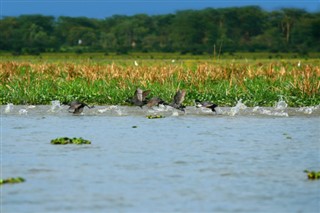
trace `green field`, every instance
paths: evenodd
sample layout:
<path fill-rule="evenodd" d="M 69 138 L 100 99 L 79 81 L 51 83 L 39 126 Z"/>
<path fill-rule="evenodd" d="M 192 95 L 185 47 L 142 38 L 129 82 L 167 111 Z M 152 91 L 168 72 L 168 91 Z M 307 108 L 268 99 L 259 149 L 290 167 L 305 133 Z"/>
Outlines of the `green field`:
<path fill-rule="evenodd" d="M 189 55 L 150 53 L 133 53 L 126 55 L 95 53 L 77 54 L 73 53 L 55 54 L 42 54 L 38 56 L 14 56 L 2 53 L 0 63 L 1 82 L 0 87 L 0 100 L 1 104 L 11 103 L 16 104 L 49 104 L 53 100 L 59 100 L 63 103 L 76 99 L 92 104 L 108 105 L 113 104 L 126 105 L 125 100 L 132 96 L 136 88 L 148 89 L 152 91 L 149 97 L 158 96 L 170 103 L 176 90 L 185 88 L 187 92 L 185 104 L 193 105 L 195 99 L 212 101 L 221 106 L 233 106 L 240 98 L 247 106 L 273 106 L 281 97 L 292 107 L 316 105 L 320 105 L 320 62 L 316 53 L 310 54 L 308 58 L 301 58 L 297 56 L 288 54 L 250 53 L 236 53 L 232 55 Z M 136 60 L 138 66 L 134 65 Z"/>

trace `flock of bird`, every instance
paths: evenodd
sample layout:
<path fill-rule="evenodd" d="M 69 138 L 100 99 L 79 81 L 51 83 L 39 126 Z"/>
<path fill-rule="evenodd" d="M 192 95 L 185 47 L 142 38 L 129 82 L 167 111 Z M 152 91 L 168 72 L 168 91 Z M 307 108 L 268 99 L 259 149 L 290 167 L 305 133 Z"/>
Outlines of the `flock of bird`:
<path fill-rule="evenodd" d="M 151 91 L 149 90 L 143 91 L 142 89 L 138 88 L 137 88 L 135 92 L 133 97 L 132 97 L 125 101 L 133 105 L 141 107 L 141 108 L 146 105 L 146 106 L 150 108 L 154 106 L 159 106 L 160 104 L 165 105 L 167 105 L 184 112 L 186 107 L 182 104 L 185 98 L 186 92 L 185 90 L 178 90 L 174 96 L 173 101 L 170 103 L 166 103 L 165 101 L 158 97 L 154 97 L 150 99 L 147 98 L 147 97 Z M 83 102 L 77 101 L 73 101 L 68 104 L 70 106 L 68 110 L 71 113 L 75 114 L 79 114 L 83 112 L 84 107 L 88 107 L 90 109 L 94 107 L 95 106 L 90 106 Z M 196 100 L 195 103 L 196 103 L 196 107 L 200 107 L 209 108 L 214 112 L 216 112 L 215 109 L 217 106 L 216 104 L 206 101 L 202 101 Z"/>

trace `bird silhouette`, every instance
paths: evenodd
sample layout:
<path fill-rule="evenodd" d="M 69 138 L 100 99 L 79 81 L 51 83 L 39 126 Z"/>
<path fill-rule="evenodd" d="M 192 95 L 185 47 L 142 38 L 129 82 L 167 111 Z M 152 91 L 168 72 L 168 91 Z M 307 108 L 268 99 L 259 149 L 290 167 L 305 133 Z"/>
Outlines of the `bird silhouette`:
<path fill-rule="evenodd" d="M 173 99 L 173 102 L 170 104 L 169 105 L 184 112 L 185 112 L 185 106 L 183 105 L 182 104 L 185 98 L 186 92 L 185 90 L 178 90 L 175 95 Z"/>
<path fill-rule="evenodd" d="M 158 97 L 154 97 L 150 99 L 147 103 L 147 105 L 149 108 L 155 106 L 159 106 L 159 104 L 168 105 L 167 103 L 160 98 Z"/>
<path fill-rule="evenodd" d="M 196 106 L 197 108 L 202 107 L 209 108 L 214 112 L 216 112 L 215 108 L 219 105 L 216 105 L 216 104 L 206 101 L 202 101 L 202 102 L 198 100 L 195 100 L 196 104 Z"/>
<path fill-rule="evenodd" d="M 68 109 L 69 112 L 75 114 L 79 114 L 83 112 L 84 107 L 88 107 L 89 109 L 94 108 L 94 106 L 90 106 L 85 103 L 75 100 L 76 101 L 73 101 L 68 104 L 70 107 Z"/>
<path fill-rule="evenodd" d="M 127 102 L 128 102 L 135 105 L 141 107 L 141 109 L 143 105 L 147 104 L 148 100 L 146 100 L 146 96 L 152 91 L 148 90 L 144 91 L 142 89 L 138 88 L 137 88 L 135 92 L 133 97 L 127 100 Z"/>

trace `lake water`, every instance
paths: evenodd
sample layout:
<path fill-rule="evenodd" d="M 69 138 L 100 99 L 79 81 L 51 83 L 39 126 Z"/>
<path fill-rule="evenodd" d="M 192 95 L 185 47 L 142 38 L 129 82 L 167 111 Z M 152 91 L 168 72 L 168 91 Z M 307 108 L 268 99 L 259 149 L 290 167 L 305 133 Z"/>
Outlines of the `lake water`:
<path fill-rule="evenodd" d="M 232 108 L 219 108 L 217 114 L 193 107 L 188 107 L 185 114 L 171 109 L 164 108 L 149 110 L 136 107 L 98 106 L 92 109 L 85 108 L 83 115 L 76 116 L 67 112 L 67 107 L 53 102 L 53 106 L 15 106 L 9 105 L 1 107 L 1 154 L 2 178 L 22 176 L 27 181 L 23 183 L 1 186 L 1 212 L 8 213 L 62 212 L 67 213 L 93 212 L 289 212 L 319 213 L 320 209 L 320 181 L 308 181 L 304 169 L 320 171 L 320 107 L 290 108 L 280 104 L 271 108 L 249 108 L 240 103 Z M 92 145 L 50 145 L 51 138 L 66 137 L 81 137 L 92 141 Z M 145 115 L 160 114 L 166 117 L 161 119 L 147 119 Z"/>

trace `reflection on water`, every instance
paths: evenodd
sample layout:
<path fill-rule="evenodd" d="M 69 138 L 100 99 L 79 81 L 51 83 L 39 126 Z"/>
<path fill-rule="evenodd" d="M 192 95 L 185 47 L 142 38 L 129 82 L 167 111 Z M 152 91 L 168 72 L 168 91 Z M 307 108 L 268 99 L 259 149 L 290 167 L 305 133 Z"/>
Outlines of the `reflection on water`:
<path fill-rule="evenodd" d="M 3 178 L 20 176 L 26 179 L 25 183 L 2 186 L 2 212 L 156 212 L 319 212 L 319 181 L 308 181 L 303 170 L 319 170 L 320 166 L 319 148 L 320 112 L 319 106 L 299 108 L 289 108 L 283 103 L 270 108 L 260 107 L 247 107 L 240 102 L 233 108 L 220 107 L 216 115 L 211 110 L 188 107 L 185 114 L 165 106 L 153 109 L 118 106 L 98 106 L 92 109 L 85 109 L 83 115 L 77 116 L 67 112 L 67 106 L 61 106 L 59 102 L 53 102 L 51 106 L 21 106 L 9 105 L 1 107 L 1 140 L 2 172 Z M 59 146 L 50 144 L 51 139 L 64 136 L 69 137 L 82 137 L 92 141 L 91 145 L 76 146 L 72 145 Z M 147 119 L 145 115 L 160 114 L 166 117 L 161 119 Z M 24 109 L 26 113 L 19 112 Z"/>

